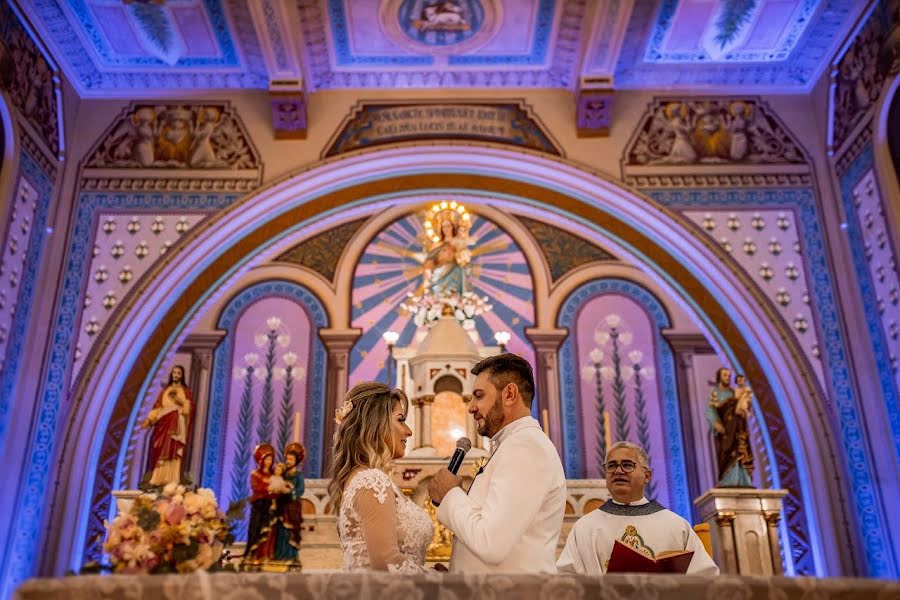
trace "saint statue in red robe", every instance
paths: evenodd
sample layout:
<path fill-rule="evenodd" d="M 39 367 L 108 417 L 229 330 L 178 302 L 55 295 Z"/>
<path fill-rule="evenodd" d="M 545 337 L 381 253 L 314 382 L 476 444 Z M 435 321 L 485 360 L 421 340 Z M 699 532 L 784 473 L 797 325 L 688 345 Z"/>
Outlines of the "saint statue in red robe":
<path fill-rule="evenodd" d="M 151 427 L 148 465 L 151 472 L 150 486 L 164 486 L 170 483 L 180 483 L 185 452 L 188 442 L 188 436 L 193 407 L 191 390 L 186 386 L 183 366 L 174 366 L 170 373 L 169 379 L 142 426 L 146 429 Z"/>

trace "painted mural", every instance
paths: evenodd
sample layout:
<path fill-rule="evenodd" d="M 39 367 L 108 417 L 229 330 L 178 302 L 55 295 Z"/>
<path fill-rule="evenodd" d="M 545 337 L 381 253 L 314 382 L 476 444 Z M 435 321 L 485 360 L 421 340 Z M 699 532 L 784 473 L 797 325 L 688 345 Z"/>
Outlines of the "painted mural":
<path fill-rule="evenodd" d="M 315 373 L 316 350 L 320 343 L 316 334 L 317 324 L 306 307 L 295 299 L 278 293 L 261 297 L 244 308 L 229 334 L 228 350 L 217 352 L 216 361 L 227 360 L 225 367 L 218 363 L 214 380 L 224 372 L 231 378 L 224 387 L 225 398 L 215 397 L 222 391 L 221 381 L 215 381 L 207 435 L 205 467 L 211 467 L 214 456 L 222 457 L 214 469 L 204 468 L 203 481 L 213 484 L 217 497 L 233 502 L 250 496 L 250 472 L 254 468 L 253 457 L 254 448 L 261 443 L 268 443 L 276 448 L 276 460 L 283 460 L 283 452 L 288 443 L 298 440 L 308 447 L 319 447 L 315 432 L 309 432 L 310 411 L 317 410 L 311 399 L 321 393 L 320 386 L 308 376 L 311 370 Z M 246 521 L 239 523 L 236 535 L 241 540 L 246 534 Z M 312 467 L 318 475 L 318 464 Z"/>
<path fill-rule="evenodd" d="M 409 310 L 411 297 L 422 297 L 425 285 L 428 240 L 424 215 L 412 214 L 394 222 L 375 236 L 366 248 L 355 270 L 352 297 L 352 325 L 364 331 L 351 353 L 349 385 L 365 380 L 385 381 L 388 350 L 381 336 L 383 332 L 390 330 L 399 332 L 398 347 L 415 347 L 427 334 L 426 319 L 419 319 Z M 534 353 L 524 331 L 534 321 L 532 281 L 530 271 L 523 254 L 511 237 L 494 223 L 478 215 L 472 215 L 467 244 L 471 263 L 466 270 L 465 285 L 474 298 L 486 298 L 492 309 L 470 317 L 465 325 L 476 342 L 486 346 L 494 345 L 494 332 L 507 331 L 513 335 L 507 345 L 509 351 L 521 354 L 534 366 Z M 453 277 L 449 269 L 446 281 Z M 434 269 L 430 278 L 435 281 Z M 461 268 L 455 275 L 463 275 Z"/>

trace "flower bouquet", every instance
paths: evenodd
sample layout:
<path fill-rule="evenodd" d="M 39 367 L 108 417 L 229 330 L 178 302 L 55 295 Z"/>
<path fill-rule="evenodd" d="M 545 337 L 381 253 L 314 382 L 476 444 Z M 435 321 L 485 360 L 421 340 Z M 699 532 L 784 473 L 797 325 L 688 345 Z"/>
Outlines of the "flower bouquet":
<path fill-rule="evenodd" d="M 229 519 L 218 507 L 214 494 L 210 489 L 186 490 L 184 486 L 172 483 L 164 487 L 159 494 L 144 493 L 132 502 L 118 500 L 118 514 L 112 522 L 105 521 L 107 536 L 103 549 L 109 555 L 111 570 L 121 573 L 184 573 L 200 569 L 208 569 L 218 562 L 226 545 L 233 541 Z"/>
<path fill-rule="evenodd" d="M 480 296 L 470 291 L 461 294 L 453 292 L 435 296 L 426 291 L 423 295 L 419 296 L 408 292 L 406 301 L 400 304 L 400 309 L 413 316 L 414 323 L 419 327 L 429 325 L 439 320 L 444 313 L 449 312 L 467 331 L 475 328 L 474 318 L 493 309 L 487 296 Z"/>

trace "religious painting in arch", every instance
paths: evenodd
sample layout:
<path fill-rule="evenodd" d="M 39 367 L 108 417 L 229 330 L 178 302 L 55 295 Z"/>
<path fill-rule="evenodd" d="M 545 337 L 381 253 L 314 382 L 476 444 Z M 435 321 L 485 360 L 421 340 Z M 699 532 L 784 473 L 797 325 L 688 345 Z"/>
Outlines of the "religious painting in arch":
<path fill-rule="evenodd" d="M 653 324 L 646 312 L 637 302 L 623 295 L 611 294 L 593 298 L 582 306 L 574 330 L 579 368 L 578 396 L 580 401 L 586 476 L 590 478 L 602 478 L 606 449 L 617 441 L 629 441 L 642 445 L 650 456 L 653 479 L 648 486 L 648 493 L 665 504 L 670 499 L 666 484 L 667 471 L 662 403 L 663 392 L 659 377 L 659 351 L 653 333 Z"/>
<path fill-rule="evenodd" d="M 381 335 L 389 330 L 399 334 L 394 344 L 398 348 L 415 348 L 427 335 L 429 325 L 440 319 L 445 306 L 450 306 L 454 315 L 477 346 L 495 346 L 497 332 L 508 332 L 511 337 L 503 344 L 507 350 L 521 355 L 534 366 L 535 355 L 524 331 L 534 323 L 533 283 L 529 265 L 513 238 L 496 224 L 459 200 L 443 199 L 395 221 L 383 229 L 369 242 L 355 269 L 352 293 L 352 326 L 363 330 L 351 354 L 349 386 L 364 380 L 387 381 L 389 350 Z M 404 373 L 394 373 L 391 379 L 397 383 Z"/>

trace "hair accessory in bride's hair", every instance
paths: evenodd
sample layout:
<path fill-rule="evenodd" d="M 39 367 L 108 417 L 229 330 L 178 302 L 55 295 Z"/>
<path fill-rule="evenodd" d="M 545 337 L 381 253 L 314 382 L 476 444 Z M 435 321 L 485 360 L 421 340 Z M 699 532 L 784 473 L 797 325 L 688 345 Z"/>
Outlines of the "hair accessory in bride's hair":
<path fill-rule="evenodd" d="M 347 398 L 335 411 L 335 423 L 339 425 L 343 421 L 353 408 L 353 403 Z"/>

